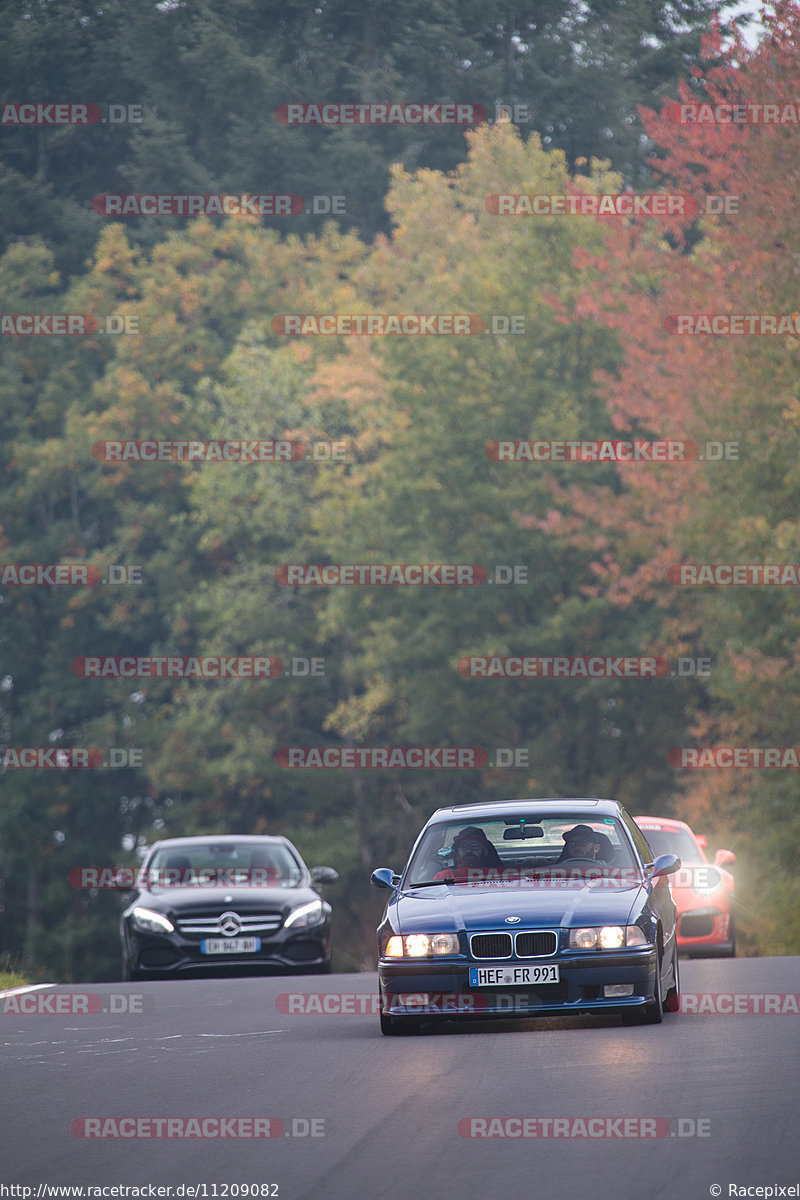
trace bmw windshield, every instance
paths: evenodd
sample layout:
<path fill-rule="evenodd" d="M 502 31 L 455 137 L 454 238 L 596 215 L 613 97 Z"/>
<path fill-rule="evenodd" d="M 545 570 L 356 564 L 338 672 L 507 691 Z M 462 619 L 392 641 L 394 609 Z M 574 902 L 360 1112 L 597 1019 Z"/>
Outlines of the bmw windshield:
<path fill-rule="evenodd" d="M 568 874 L 584 874 L 590 877 L 624 874 L 632 877 L 639 870 L 629 838 L 621 822 L 614 818 L 599 818 L 595 815 L 549 815 L 539 819 L 534 811 L 511 817 L 440 822 L 428 827 L 414 853 L 404 876 L 404 887 L 427 886 L 437 883 L 463 883 Z"/>

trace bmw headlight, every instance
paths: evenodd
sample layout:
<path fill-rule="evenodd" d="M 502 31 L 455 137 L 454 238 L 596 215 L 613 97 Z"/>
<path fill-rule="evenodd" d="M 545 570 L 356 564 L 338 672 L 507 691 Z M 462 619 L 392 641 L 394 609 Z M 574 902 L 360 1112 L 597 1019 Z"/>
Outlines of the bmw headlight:
<path fill-rule="evenodd" d="M 154 910 L 138 906 L 133 909 L 131 914 L 134 925 L 141 931 L 158 934 L 165 933 L 171 933 L 175 930 L 173 925 L 166 916 Z"/>
<path fill-rule="evenodd" d="M 284 922 L 285 928 L 304 928 L 316 925 L 324 919 L 324 912 L 321 899 L 304 904 L 293 910 Z"/>
<path fill-rule="evenodd" d="M 435 934 L 412 934 L 404 937 L 397 935 L 390 937 L 384 951 L 384 957 L 406 957 L 419 958 L 431 956 L 454 954 L 459 952 L 459 940 L 457 934 L 443 933 Z"/>
<path fill-rule="evenodd" d="M 632 946 L 643 946 L 648 944 L 643 932 L 637 925 L 623 926 L 610 925 L 601 927 L 587 927 L 571 929 L 569 933 L 569 949 L 588 950 L 615 950 Z"/>

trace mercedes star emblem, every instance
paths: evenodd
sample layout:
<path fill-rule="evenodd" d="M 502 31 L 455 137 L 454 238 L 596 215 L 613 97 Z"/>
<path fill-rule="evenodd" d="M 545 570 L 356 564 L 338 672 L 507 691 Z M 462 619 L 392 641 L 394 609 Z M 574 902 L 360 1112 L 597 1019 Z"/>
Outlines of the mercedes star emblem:
<path fill-rule="evenodd" d="M 239 915 L 234 912 L 230 911 L 222 914 L 219 918 L 218 923 L 220 931 L 227 936 L 233 936 L 239 933 L 242 927 L 242 923 Z"/>

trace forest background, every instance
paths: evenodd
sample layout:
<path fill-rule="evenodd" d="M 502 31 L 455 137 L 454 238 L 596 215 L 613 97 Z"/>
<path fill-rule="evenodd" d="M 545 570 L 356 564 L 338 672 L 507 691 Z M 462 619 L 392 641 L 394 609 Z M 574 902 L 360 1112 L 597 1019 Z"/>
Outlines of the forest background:
<path fill-rule="evenodd" d="M 0 967 L 37 980 L 89 981 L 118 978 L 120 893 L 71 888 L 73 867 L 135 864 L 143 847 L 160 837 L 222 832 L 285 833 L 311 864 L 334 865 L 334 969 L 372 969 L 380 896 L 368 886 L 372 867 L 401 865 L 419 828 L 436 806 L 485 798 L 592 795 L 618 798 L 632 812 L 678 816 L 735 853 L 740 954 L 800 953 L 798 774 L 790 769 L 676 769 L 669 751 L 684 746 L 793 747 L 800 713 L 800 631 L 796 586 L 680 586 L 670 568 L 682 563 L 794 564 L 800 559 L 798 336 L 677 335 L 674 314 L 792 314 L 800 307 L 798 124 L 677 122 L 674 101 L 796 105 L 800 92 L 800 7 L 784 0 L 766 9 L 763 40 L 752 51 L 706 0 L 613 0 L 328 2 L 7 0 L 0 4 L 2 314 L 90 314 L 132 333 L 0 337 L 0 562 L 89 565 L 126 581 L 113 586 L 0 586 L 0 747 L 97 747 L 125 767 L 0 769 Z M 517 583 L 463 587 L 284 586 L 277 568 L 287 564 L 454 563 L 523 568 Z M 270 679 L 86 679 L 76 658 L 163 655 L 277 655 L 286 663 L 324 660 L 321 672 Z M 96 442 L 142 439 L 286 439 L 343 446 L 344 457 L 261 463 L 101 461 Z M 457 665 L 468 655 L 654 655 L 703 666 L 690 674 L 651 678 L 467 678 Z M 274 113 L 283 103 L 456 101 L 484 105 L 490 121 L 472 126 L 287 126 Z M 107 194 L 300 193 L 311 211 L 283 217 L 100 216 L 93 198 Z M 480 315 L 487 331 L 476 336 L 285 336 L 275 318 L 288 313 L 466 313 Z M 275 751 L 296 746 L 468 746 L 487 750 L 482 769 L 289 769 Z M 682 217 L 497 215 L 492 195 L 654 192 L 689 195 L 698 203 Z M 668 462 L 498 461 L 486 447 L 496 441 L 633 439 L 696 442 L 703 458 Z M 135 119 L 84 126 L 14 125 L 15 104 L 65 102 L 112 103 Z M 711 460 L 706 442 L 730 451 Z"/>

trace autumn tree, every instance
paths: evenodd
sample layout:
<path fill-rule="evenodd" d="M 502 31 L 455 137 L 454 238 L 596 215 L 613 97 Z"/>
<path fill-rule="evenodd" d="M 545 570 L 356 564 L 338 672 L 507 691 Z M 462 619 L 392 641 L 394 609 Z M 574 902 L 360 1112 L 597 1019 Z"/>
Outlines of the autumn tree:
<path fill-rule="evenodd" d="M 682 221 L 669 238 L 654 240 L 624 227 L 612 230 L 604 264 L 622 284 L 618 310 L 601 313 L 589 290 L 584 304 L 617 331 L 625 353 L 617 377 L 604 375 L 610 417 L 619 426 L 641 428 L 663 438 L 688 438 L 697 442 L 701 460 L 652 473 L 621 466 L 625 489 L 609 505 L 573 489 L 559 512 L 582 539 L 597 539 L 597 588 L 631 613 L 652 602 L 660 608 L 663 636 L 678 654 L 703 649 L 714 663 L 688 745 L 792 746 L 797 722 L 798 628 L 792 588 L 774 586 L 681 586 L 677 564 L 793 564 L 797 545 L 797 336 L 796 329 L 798 244 L 794 208 L 798 179 L 795 157 L 800 7 L 781 1 L 766 16 L 767 37 L 753 53 L 738 40 L 725 52 L 717 30 L 706 44 L 704 60 L 660 113 L 643 112 L 644 127 L 659 150 L 658 166 L 665 190 L 695 196 L 707 215 Z M 673 811 L 734 840 L 754 870 L 769 863 L 768 899 L 759 894 L 760 918 L 750 918 L 750 928 L 764 946 L 796 946 L 800 930 L 784 918 L 798 907 L 794 868 L 800 832 L 791 770 L 675 770 Z M 757 321 L 749 332 L 695 320 L 751 314 Z M 722 123 L 714 119 L 718 106 L 740 104 L 745 120 Z M 783 319 L 782 333 L 766 334 L 760 317 Z M 725 458 L 719 443 L 731 443 L 737 458 Z M 755 895 L 744 892 L 741 904 L 755 908 Z M 778 117 L 766 121 L 764 105 L 773 105 Z M 681 121 L 682 104 L 695 118 Z M 665 757 L 671 747 L 663 740 L 658 754 Z"/>

